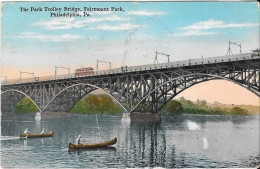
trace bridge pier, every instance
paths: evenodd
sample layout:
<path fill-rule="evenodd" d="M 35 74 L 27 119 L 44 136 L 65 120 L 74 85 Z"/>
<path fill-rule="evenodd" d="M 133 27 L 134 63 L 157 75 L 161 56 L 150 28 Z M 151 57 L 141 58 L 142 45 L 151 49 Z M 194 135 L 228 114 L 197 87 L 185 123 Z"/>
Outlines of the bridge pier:
<path fill-rule="evenodd" d="M 144 122 L 161 122 L 161 118 L 159 113 L 143 112 L 132 112 L 131 114 L 130 112 L 130 117 L 131 121 Z"/>

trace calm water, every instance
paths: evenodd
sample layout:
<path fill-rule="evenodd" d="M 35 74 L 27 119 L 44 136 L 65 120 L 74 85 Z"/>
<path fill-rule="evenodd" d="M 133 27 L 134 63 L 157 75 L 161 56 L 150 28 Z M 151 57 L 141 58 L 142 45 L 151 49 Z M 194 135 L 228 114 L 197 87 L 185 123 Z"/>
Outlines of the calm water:
<path fill-rule="evenodd" d="M 6 168 L 77 168 L 100 168 L 111 167 L 115 168 L 136 167 L 163 167 L 167 168 L 180 167 L 253 167 L 257 166 L 260 160 L 259 143 L 259 116 L 215 116 L 185 115 L 162 117 L 162 123 L 158 124 L 130 123 L 121 119 L 121 115 L 98 115 L 98 125 L 95 115 L 81 116 L 77 116 L 69 118 L 55 119 L 44 119 L 40 122 L 35 122 L 33 115 L 24 116 L 6 117 L 2 116 L 1 123 L 1 167 Z M 82 136 L 82 140 L 91 143 L 100 141 L 99 132 L 101 136 L 101 140 L 108 140 L 114 137 L 118 137 L 118 142 L 112 147 L 105 149 L 74 151 L 68 151 L 68 142 L 74 142 L 79 134 Z M 32 133 L 40 133 L 43 127 L 47 131 L 54 131 L 54 137 L 48 138 L 19 139 L 19 134 L 25 130 L 26 127 Z"/>

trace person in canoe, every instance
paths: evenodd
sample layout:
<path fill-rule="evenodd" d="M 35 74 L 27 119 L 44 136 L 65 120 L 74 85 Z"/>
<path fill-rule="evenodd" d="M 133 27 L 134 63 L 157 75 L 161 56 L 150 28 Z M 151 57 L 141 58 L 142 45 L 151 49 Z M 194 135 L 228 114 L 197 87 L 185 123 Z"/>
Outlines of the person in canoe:
<path fill-rule="evenodd" d="M 76 140 L 76 145 L 81 144 L 80 141 L 81 136 L 80 134 Z"/>
<path fill-rule="evenodd" d="M 26 128 L 24 132 L 24 134 L 29 134 L 29 132 L 27 128 Z"/>
<path fill-rule="evenodd" d="M 26 128 L 24 132 L 25 135 L 26 133 L 26 137 L 25 137 L 26 139 L 29 133 L 28 129 Z"/>
<path fill-rule="evenodd" d="M 45 132 L 44 133 L 44 128 L 43 128 L 41 133 L 39 134 L 44 134 Z"/>

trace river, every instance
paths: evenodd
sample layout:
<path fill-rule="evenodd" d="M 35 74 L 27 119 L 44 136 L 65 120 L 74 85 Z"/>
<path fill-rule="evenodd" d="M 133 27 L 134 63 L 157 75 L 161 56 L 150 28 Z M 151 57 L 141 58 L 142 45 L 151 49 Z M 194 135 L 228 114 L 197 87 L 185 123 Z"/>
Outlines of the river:
<path fill-rule="evenodd" d="M 61 118 L 43 119 L 39 122 L 34 121 L 34 114 L 19 116 L 1 116 L 1 168 L 116 168 L 137 167 L 141 168 L 148 167 L 178 168 L 185 167 L 185 168 L 196 167 L 203 168 L 208 167 L 212 168 L 217 167 L 236 167 L 240 168 L 247 167 L 256 167 L 260 161 L 259 142 L 259 116 L 223 116 L 201 115 L 188 115 L 162 116 L 162 122 L 158 124 L 154 123 L 146 123 L 130 122 L 124 119 L 122 121 L 122 115 L 98 115 L 98 123 L 95 115 L 78 115 L 68 118 Z M 68 146 L 68 142 L 74 142 L 79 134 L 84 142 L 92 143 L 109 140 L 117 136 L 118 142 L 113 147 L 102 149 L 69 151 Z M 54 136 L 45 138 L 19 138 L 19 133 L 23 132 L 27 128 L 32 133 L 40 133 L 43 127 L 47 133 L 49 131 L 54 131 Z"/>

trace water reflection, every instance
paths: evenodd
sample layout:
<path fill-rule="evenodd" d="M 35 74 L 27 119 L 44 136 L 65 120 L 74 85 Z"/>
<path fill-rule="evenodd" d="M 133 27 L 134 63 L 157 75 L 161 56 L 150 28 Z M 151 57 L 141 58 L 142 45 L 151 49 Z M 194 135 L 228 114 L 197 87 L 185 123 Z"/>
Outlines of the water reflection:
<path fill-rule="evenodd" d="M 41 127 L 42 129 L 41 125 L 41 121 L 35 121 L 35 128 L 36 130 L 41 131 Z M 37 132 L 39 133 L 41 132 Z"/>
<path fill-rule="evenodd" d="M 166 142 L 165 133 L 158 123 L 143 123 L 131 122 L 131 128 L 129 128 L 121 139 L 119 143 L 120 148 L 124 151 L 118 153 L 120 153 L 121 160 L 122 160 L 129 165 L 126 166 L 130 167 L 134 167 L 136 165 L 132 165 L 135 164 L 139 167 L 144 167 L 148 166 L 152 167 L 159 166 L 165 166 L 166 148 Z"/>
<path fill-rule="evenodd" d="M 69 154 L 71 154 L 80 155 L 81 153 L 88 152 L 93 152 L 97 151 L 100 152 L 104 151 L 109 152 L 109 151 L 111 152 L 115 152 L 117 151 L 116 147 L 110 146 L 106 147 L 93 148 L 83 149 L 70 149 L 68 150 Z"/>
<path fill-rule="evenodd" d="M 174 144 L 171 148 L 170 158 L 171 160 L 170 159 L 170 164 L 169 164 L 171 168 L 176 168 L 176 154 L 175 147 Z"/>
<path fill-rule="evenodd" d="M 27 147 L 27 138 L 25 138 L 24 141 L 24 147 Z"/>
<path fill-rule="evenodd" d="M 203 137 L 203 149 L 208 149 L 208 141 L 206 137 Z"/>
<path fill-rule="evenodd" d="M 200 130 L 200 126 L 197 124 L 193 122 L 189 121 L 187 121 L 187 125 L 189 130 Z"/>

